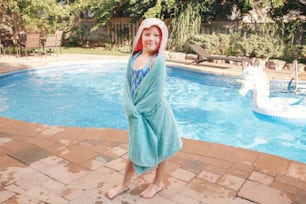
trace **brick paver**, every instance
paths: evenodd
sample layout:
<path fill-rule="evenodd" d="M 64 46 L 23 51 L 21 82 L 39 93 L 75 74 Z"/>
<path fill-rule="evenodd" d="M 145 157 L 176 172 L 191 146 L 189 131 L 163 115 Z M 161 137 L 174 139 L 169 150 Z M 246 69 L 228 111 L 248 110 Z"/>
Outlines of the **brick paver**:
<path fill-rule="evenodd" d="M 54 138 L 39 134 L 35 136 L 36 139 L 29 142 L 13 140 L 9 135 L 19 134 L 17 126 L 22 124 L 17 121 L 1 117 L 0 120 L 11 120 L 9 124 L 15 127 L 15 132 L 5 133 L 0 146 L 5 152 L 0 158 L 0 198 L 3 203 L 23 203 L 32 200 L 28 203 L 81 203 L 85 200 L 90 203 L 112 203 L 104 196 L 108 189 L 121 182 L 127 154 L 126 131 L 120 131 L 112 129 L 106 129 L 92 130 L 98 137 L 91 135 L 89 140 L 83 135 L 77 144 L 62 143 L 59 151 L 55 151 L 49 146 L 55 143 Z M 303 203 L 306 197 L 306 187 L 305 176 L 306 164 L 293 161 L 271 155 L 245 150 L 249 156 L 243 156 L 240 161 L 234 152 L 244 152 L 242 148 L 227 147 L 223 145 L 211 144 L 184 139 L 184 148 L 169 160 L 169 177 L 166 182 L 165 190 L 149 201 L 140 198 L 138 194 L 153 179 L 154 175 L 152 171 L 142 176 L 133 178 L 130 190 L 126 193 L 115 198 L 112 202 L 125 203 L 154 203 L 158 202 L 171 203 L 235 203 L 239 204 L 264 203 Z M 202 144 L 207 151 L 191 150 L 190 143 L 198 147 Z M 123 138 L 118 141 L 111 138 L 112 133 L 118 137 L 121 133 Z M 231 153 L 231 157 L 220 155 L 225 153 Z M 63 139 L 70 136 L 62 134 Z M 98 146 L 105 150 L 94 148 Z M 91 132 L 87 128 L 86 132 Z M 214 148 L 213 152 L 210 148 Z"/>

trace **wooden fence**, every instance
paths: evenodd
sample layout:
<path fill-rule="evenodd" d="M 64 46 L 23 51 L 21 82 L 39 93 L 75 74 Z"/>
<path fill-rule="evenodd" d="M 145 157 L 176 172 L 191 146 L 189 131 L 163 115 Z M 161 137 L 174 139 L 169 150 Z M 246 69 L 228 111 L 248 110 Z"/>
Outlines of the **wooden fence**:
<path fill-rule="evenodd" d="M 79 26 L 83 31 L 84 34 L 83 39 L 84 42 L 92 46 L 100 46 L 107 43 L 112 45 L 123 46 L 127 45 L 131 45 L 134 37 L 136 33 L 139 26 L 139 22 L 133 23 L 135 22 L 131 22 L 129 18 L 119 18 L 115 19 L 112 19 L 110 23 L 105 26 L 101 27 L 100 27 L 96 30 L 92 32 L 90 31 L 93 26 L 95 26 L 95 21 L 92 19 L 81 19 Z"/>
<path fill-rule="evenodd" d="M 140 21 L 135 23 L 131 22 L 131 18 L 114 18 L 108 25 L 98 28 L 95 32 L 90 32 L 90 29 L 95 25 L 95 21 L 92 19 L 81 19 L 79 26 L 85 30 L 83 40 L 94 46 L 108 43 L 112 45 L 120 46 L 124 46 L 131 45 L 140 23 Z M 271 33 L 272 26 L 265 24 L 253 24 L 249 23 L 247 24 L 236 21 L 228 22 L 230 21 L 217 21 L 219 22 L 206 23 L 202 24 L 201 29 L 201 34 L 206 34 L 219 33 L 228 34 L 231 32 L 235 32 L 240 34 L 240 36 L 247 36 L 251 33 L 258 33 L 263 32 L 263 29 L 266 29 L 266 31 Z M 293 37 L 292 42 L 295 44 L 305 44 L 305 31 L 299 33 L 297 32 Z M 276 35 L 281 35 L 281 31 L 275 31 Z M 262 27 L 266 25 L 266 28 Z"/>

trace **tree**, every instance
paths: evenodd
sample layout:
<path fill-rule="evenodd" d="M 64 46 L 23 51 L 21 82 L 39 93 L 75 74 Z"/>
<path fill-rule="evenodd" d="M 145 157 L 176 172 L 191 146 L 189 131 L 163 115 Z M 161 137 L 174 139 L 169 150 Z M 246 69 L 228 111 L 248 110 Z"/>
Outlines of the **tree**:
<path fill-rule="evenodd" d="M 159 13 L 159 10 L 154 11 L 154 7 L 158 5 L 159 0 L 83 0 L 83 12 L 91 12 L 96 20 L 97 24 L 93 29 L 94 31 L 99 26 L 104 26 L 109 22 L 111 18 L 118 17 L 128 17 L 132 18 L 132 22 L 135 22 L 142 18 L 147 17 L 151 17 Z M 153 9 L 152 14 L 146 15 L 149 9 Z"/>
<path fill-rule="evenodd" d="M 293 44 L 296 40 L 300 40 L 300 43 L 303 43 L 301 39 L 295 39 L 297 33 L 303 33 L 305 29 L 306 25 L 305 18 L 306 14 L 305 5 L 301 0 L 291 0 L 293 1 L 289 1 L 283 5 L 278 7 L 272 7 L 271 12 L 270 10 L 270 15 L 277 25 L 281 28 L 282 32 L 282 36 L 286 43 L 288 43 Z"/>
<path fill-rule="evenodd" d="M 177 6 L 174 11 L 173 18 L 171 18 L 170 28 L 171 34 L 170 32 L 169 47 L 171 49 L 175 49 L 182 50 L 188 38 L 193 34 L 198 34 L 200 30 L 201 22 L 201 17 L 200 13 L 203 8 L 203 3 L 196 2 L 192 0 L 176 0 L 176 4 Z"/>
<path fill-rule="evenodd" d="M 75 18 L 78 16 L 79 11 L 77 8 L 78 2 L 71 4 L 64 4 L 57 2 L 54 0 L 43 0 L 45 1 L 37 0 L 0 0 L 1 6 L 0 14 L 1 16 L 0 25 L 10 30 L 13 37 L 15 39 L 17 38 L 17 34 L 21 31 L 32 31 L 44 33 L 52 32 L 57 29 L 68 30 L 73 26 Z"/>
<path fill-rule="evenodd" d="M 119 1 L 113 0 L 84 0 L 82 6 L 82 12 L 90 12 L 96 20 L 97 24 L 97 26 L 103 26 L 107 24 L 112 16 L 117 12 L 121 5 Z"/>

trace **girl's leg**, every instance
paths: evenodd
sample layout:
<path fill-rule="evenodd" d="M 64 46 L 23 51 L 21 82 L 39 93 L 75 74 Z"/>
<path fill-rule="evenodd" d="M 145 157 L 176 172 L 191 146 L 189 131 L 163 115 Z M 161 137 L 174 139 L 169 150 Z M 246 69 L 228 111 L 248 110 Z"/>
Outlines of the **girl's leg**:
<path fill-rule="evenodd" d="M 125 192 L 130 188 L 128 187 L 132 177 L 134 174 L 134 169 L 131 161 L 129 159 L 126 164 L 126 167 L 124 176 L 122 184 L 119 185 L 112 188 L 108 191 L 107 196 L 110 199 L 112 199 L 120 194 Z"/>
<path fill-rule="evenodd" d="M 148 199 L 153 197 L 159 192 L 163 190 L 164 186 L 163 179 L 165 178 L 166 172 L 167 161 L 164 161 L 160 163 L 157 168 L 156 171 L 155 177 L 152 183 L 140 194 L 143 198 L 147 198 Z"/>

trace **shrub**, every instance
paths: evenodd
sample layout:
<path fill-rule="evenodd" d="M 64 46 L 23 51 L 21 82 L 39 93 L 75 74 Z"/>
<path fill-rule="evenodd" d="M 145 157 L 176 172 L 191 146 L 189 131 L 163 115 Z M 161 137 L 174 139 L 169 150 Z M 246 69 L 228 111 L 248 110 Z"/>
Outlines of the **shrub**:
<path fill-rule="evenodd" d="M 212 54 L 224 55 L 228 55 L 228 53 L 230 49 L 230 39 L 228 35 L 222 34 L 214 34 L 210 35 L 194 35 L 189 38 L 187 42 L 191 44 L 198 44 L 202 46 L 205 49 Z"/>
<path fill-rule="evenodd" d="M 274 56 L 279 56 L 281 53 L 278 51 L 282 50 L 282 43 L 268 36 L 268 35 L 264 37 L 259 36 L 259 35 L 252 34 L 247 38 L 242 38 L 242 40 L 237 42 L 237 46 L 238 50 L 242 55 L 247 56 L 257 57 L 264 56 L 268 58 L 270 58 Z"/>
<path fill-rule="evenodd" d="M 210 34 L 194 35 L 189 38 L 187 42 L 188 43 L 201 45 L 202 47 L 212 54 L 225 55 L 230 56 L 240 56 L 257 57 L 276 58 L 284 60 L 291 63 L 294 59 L 298 59 L 301 63 L 305 63 L 306 49 L 306 45 L 291 45 L 286 44 L 282 41 L 267 34 L 262 36 L 254 34 L 250 34 L 249 37 L 240 37 L 239 33 L 231 33 L 229 34 Z"/>
<path fill-rule="evenodd" d="M 296 46 L 292 45 L 289 45 L 285 47 L 284 52 L 283 59 L 288 62 L 294 62 L 292 61 L 297 60 L 301 63 L 306 63 L 306 46 L 304 45 L 300 45 Z"/>
<path fill-rule="evenodd" d="M 76 27 L 71 30 L 68 40 L 65 43 L 66 46 L 82 46 L 83 42 L 83 38 L 84 32 L 82 29 Z"/>

